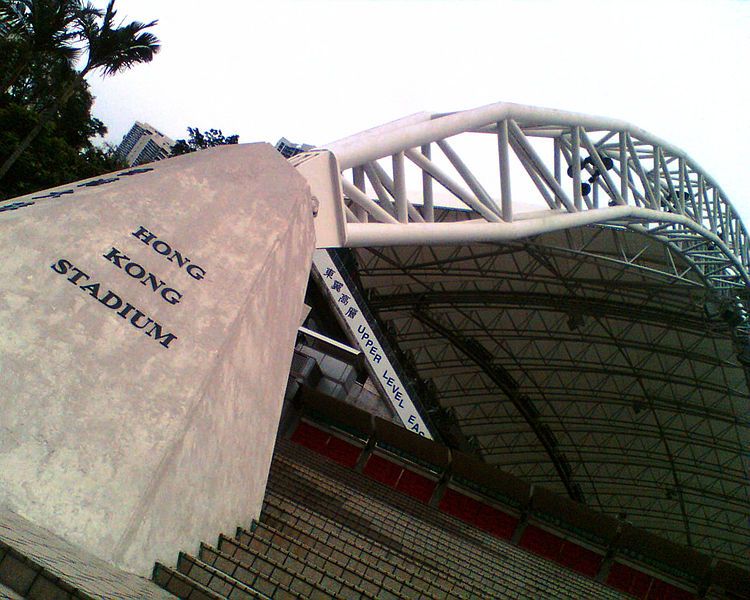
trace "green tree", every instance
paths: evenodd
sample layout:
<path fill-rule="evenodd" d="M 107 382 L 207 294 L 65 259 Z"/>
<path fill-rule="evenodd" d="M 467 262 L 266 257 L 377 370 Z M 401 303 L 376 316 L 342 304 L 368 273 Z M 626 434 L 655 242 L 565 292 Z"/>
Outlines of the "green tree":
<path fill-rule="evenodd" d="M 0 185 L 0 199 L 18 196 L 41 189 L 50 187 L 120 169 L 126 165 L 115 155 L 113 148 L 94 144 L 92 140 L 106 133 L 106 128 L 102 122 L 91 116 L 92 97 L 85 83 L 79 87 L 59 113 L 59 118 L 46 124 L 31 146 L 19 158 Z M 0 106 L 0 161 L 3 157 L 3 150 L 15 147 L 38 122 L 39 115 L 34 109 L 15 102 Z"/>
<path fill-rule="evenodd" d="M 222 130 L 212 129 L 202 132 L 197 128 L 188 127 L 189 136 L 187 140 L 183 139 L 178 139 L 172 149 L 172 156 L 185 154 L 199 150 L 217 146 L 237 144 L 240 136 L 236 134 L 224 137 Z"/>
<path fill-rule="evenodd" d="M 0 30 L 2 57 L 2 76 L 0 80 L 0 89 L 3 93 L 15 85 L 34 60 L 44 59 L 52 63 L 61 61 L 71 65 L 80 52 L 75 43 L 79 36 L 74 26 L 81 13 L 92 8 L 83 6 L 79 0 L 0 0 Z"/>
<path fill-rule="evenodd" d="M 104 77 L 130 68 L 136 64 L 151 61 L 160 48 L 158 40 L 153 34 L 145 30 L 154 26 L 156 22 L 143 23 L 135 21 L 119 26 L 115 25 L 116 12 L 114 8 L 114 0 L 110 0 L 105 11 L 101 11 L 88 4 L 73 3 L 79 6 L 72 21 L 65 20 L 63 26 L 67 33 L 58 35 L 60 48 L 67 47 L 70 36 L 83 44 L 81 50 L 86 54 L 86 60 L 80 72 L 71 68 L 57 79 L 56 93 L 50 103 L 40 113 L 36 122 L 0 166 L 0 181 L 4 178 L 10 169 L 51 121 L 59 119 L 60 111 L 77 91 L 85 86 L 85 78 L 91 71 L 100 70 Z M 35 60 L 43 62 L 45 53 L 40 51 L 29 60 L 24 58 L 28 44 L 18 43 L 10 62 L 17 64 L 22 61 L 28 68 Z M 13 45 L 15 32 L 23 29 L 20 24 L 9 20 L 0 30 L 4 37 L 4 42 Z M 65 0 L 0 0 L 18 9 L 19 5 L 42 3 L 62 4 Z M 36 29 L 37 25 L 31 21 L 33 13 L 29 11 L 16 10 L 17 19 L 28 29 Z M 67 62 L 69 67 L 71 55 L 66 51 L 60 56 L 46 63 L 51 66 Z M 18 82 L 19 74 L 13 81 Z"/>

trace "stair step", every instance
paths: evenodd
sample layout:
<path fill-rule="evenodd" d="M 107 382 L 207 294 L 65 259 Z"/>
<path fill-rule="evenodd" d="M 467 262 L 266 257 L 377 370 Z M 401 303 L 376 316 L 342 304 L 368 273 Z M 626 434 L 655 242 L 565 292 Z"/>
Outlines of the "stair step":
<path fill-rule="evenodd" d="M 222 597 L 231 598 L 235 600 L 247 600 L 255 598 L 294 598 L 294 596 L 275 595 L 277 590 L 260 581 L 257 587 L 237 579 L 223 570 L 205 562 L 199 558 L 181 552 L 178 559 L 177 570 L 217 593 Z"/>
<path fill-rule="evenodd" d="M 206 587 L 193 579 L 182 573 L 157 562 L 153 571 L 152 580 L 158 585 L 182 600 L 226 600 L 226 596 L 221 595 Z"/>
<path fill-rule="evenodd" d="M 452 574 L 461 581 L 473 580 L 478 584 L 484 585 L 496 579 L 491 566 L 493 561 L 486 561 L 491 552 L 488 548 L 465 549 L 465 540 L 452 540 L 443 533 L 442 539 L 436 540 L 425 531 L 420 538 L 413 532 L 407 537 L 408 528 L 414 529 L 419 525 L 415 522 L 408 524 L 393 524 L 389 529 L 380 523 L 375 508 L 368 516 L 366 501 L 361 503 L 356 498 L 347 503 L 347 510 L 335 515 L 327 514 L 329 509 L 325 504 L 325 493 L 318 499 L 307 497 L 303 499 L 304 504 L 283 497 L 283 492 L 277 495 L 276 481 L 272 481 L 266 496 L 267 503 L 273 503 L 275 499 L 270 497 L 276 495 L 278 499 L 291 503 L 297 509 L 307 512 L 307 517 L 313 525 L 331 535 L 340 535 L 343 526 L 368 538 L 381 545 L 408 557 L 422 568 L 426 564 L 436 565 L 440 572 Z M 485 551 L 479 558 L 478 554 L 481 550 Z M 383 523 L 389 522 L 384 518 Z"/>
<path fill-rule="evenodd" d="M 291 491 L 296 502 L 300 504 L 309 502 L 323 509 L 324 514 L 337 522 L 343 515 L 360 519 L 366 515 L 373 524 L 388 532 L 390 527 L 408 533 L 412 530 L 415 537 L 418 527 L 420 547 L 424 541 L 435 541 L 438 548 L 444 547 L 446 539 L 458 543 L 456 547 L 480 558 L 482 564 L 486 564 L 487 551 L 497 552 L 502 559 L 513 549 L 508 543 L 440 511 L 413 501 L 399 494 L 394 494 L 391 489 L 361 476 L 302 448 L 294 448 L 294 454 L 310 453 L 299 457 L 305 464 L 283 454 L 275 462 L 270 482 L 272 491 L 278 491 L 286 496 Z M 337 511 L 342 514 L 331 514 L 332 503 L 319 503 L 320 497 L 347 497 L 346 511 Z M 400 540 L 409 540 L 404 534 Z"/>
<path fill-rule="evenodd" d="M 318 535 L 337 535 L 337 528 L 345 527 L 405 553 L 414 561 L 426 566 L 438 562 L 439 570 L 494 595 L 508 595 L 520 587 L 529 592 L 559 589 L 561 597 L 599 596 L 603 598 L 620 598 L 620 594 L 584 576 L 554 564 L 433 508 L 414 501 L 306 449 L 286 441 L 279 441 L 269 479 L 266 497 L 267 505 L 279 499 L 290 505 L 279 507 L 282 512 L 292 505 L 307 514 L 304 518 L 319 522 Z M 556 585 L 562 574 L 560 569 L 565 569 L 566 584 L 561 587 Z"/>
<path fill-rule="evenodd" d="M 292 557 L 292 563 L 300 561 L 305 565 L 335 579 L 341 585 L 358 591 L 363 598 L 381 598 L 391 596 L 397 598 L 413 598 L 428 597 L 387 575 L 378 572 L 364 564 L 359 570 L 347 568 L 346 564 L 332 560 L 298 543 L 285 548 L 260 536 L 269 534 L 261 525 L 252 533 L 239 528 L 237 534 L 237 540 L 225 539 L 224 543 L 227 548 L 231 548 L 235 554 L 257 553 L 279 560 L 284 555 Z"/>
<path fill-rule="evenodd" d="M 316 470 L 291 464 L 292 473 L 285 473 L 273 468 L 269 483 L 270 490 L 285 496 L 294 493 L 294 497 L 316 512 L 324 514 L 328 520 L 344 523 L 356 529 L 367 527 L 369 536 L 401 550 L 423 562 L 438 560 L 443 568 L 469 576 L 475 573 L 481 581 L 493 580 L 493 570 L 487 559 L 487 554 L 497 550 L 487 534 L 478 530 L 471 530 L 459 536 L 450 531 L 450 526 L 467 528 L 464 524 L 450 524 L 448 516 L 437 511 L 428 515 L 417 509 L 406 511 L 404 507 L 389 505 L 396 500 L 389 497 L 387 504 L 378 497 L 390 490 L 372 482 L 360 489 L 327 478 Z M 347 498 L 346 510 L 338 510 L 326 500 L 331 496 Z M 508 550 L 501 548 L 501 555 L 495 558 L 501 560 Z M 351 478 L 353 473 L 343 472 Z M 438 521 L 434 525 L 429 520 Z"/>
<path fill-rule="evenodd" d="M 364 543 L 356 547 L 351 545 L 341 550 L 341 544 L 331 545 L 325 541 L 307 535 L 298 530 L 287 533 L 261 522 L 251 533 L 238 529 L 237 538 L 244 544 L 255 550 L 263 551 L 264 543 L 271 543 L 294 552 L 305 554 L 308 562 L 313 560 L 320 564 L 324 563 L 336 570 L 345 581 L 356 584 L 361 581 L 369 583 L 377 589 L 384 587 L 390 592 L 405 598 L 445 598 L 449 596 L 462 596 L 449 586 L 441 587 L 416 575 L 417 567 L 413 564 L 411 571 L 402 564 L 409 561 L 405 556 L 401 558 L 402 563 L 386 562 L 372 553 L 369 544 Z M 369 592 L 373 589 L 365 584 L 358 584 Z"/>
<path fill-rule="evenodd" d="M 343 553 L 320 540 L 298 535 L 291 536 L 263 523 L 259 523 L 258 527 L 250 534 L 254 540 L 261 540 L 294 550 L 305 553 L 308 561 L 313 560 L 320 564 L 328 564 L 341 573 L 341 577 L 346 581 L 351 581 L 368 589 L 372 589 L 367 583 L 372 584 L 376 589 L 383 588 L 404 598 L 422 598 L 435 597 L 435 595 L 424 582 L 413 581 L 409 573 L 395 565 L 384 563 L 362 549 L 357 552 Z M 247 537 L 247 533 L 238 530 L 238 534 Z M 444 593 L 437 595 L 445 597 Z"/>
<path fill-rule="evenodd" d="M 260 598 L 267 600 L 291 600 L 297 598 L 317 600 L 389 600 L 501 598 L 552 598 L 563 600 L 594 597 L 605 599 L 623 598 L 623 594 L 526 551 L 435 508 L 427 506 L 306 449 L 280 439 L 273 459 L 259 524 L 254 522 L 250 531 L 238 527 L 235 537 L 220 534 L 216 548 L 202 542 L 197 558 L 181 552 L 175 570 L 156 563 L 153 580 L 166 590 L 186 600 L 245 600 Z"/>
<path fill-rule="evenodd" d="M 16 592 L 12 589 L 0 583 L 0 600 L 24 600 L 24 597 Z"/>
<path fill-rule="evenodd" d="M 318 528 L 331 535 L 343 536 L 346 529 L 357 532 L 374 528 L 374 536 L 390 535 L 399 549 L 408 554 L 414 561 L 426 565 L 437 561 L 441 572 L 450 574 L 466 585 L 482 589 L 485 594 L 509 595 L 519 579 L 529 586 L 540 573 L 547 573 L 554 581 L 558 576 L 551 564 L 539 564 L 541 559 L 529 557 L 521 564 L 525 565 L 530 559 L 542 567 L 536 572 L 528 569 L 518 573 L 517 561 L 508 560 L 513 554 L 525 551 L 504 546 L 501 553 L 495 553 L 489 534 L 476 530 L 460 535 L 450 532 L 447 521 L 453 517 L 437 513 L 438 524 L 430 524 L 427 517 L 404 512 L 403 517 L 414 517 L 413 521 L 389 523 L 385 510 L 398 511 L 399 507 L 388 507 L 374 494 L 356 488 L 348 488 L 339 480 L 326 487 L 327 481 L 315 471 L 299 468 L 310 483 L 301 484 L 296 478 L 283 487 L 288 493 L 283 493 L 281 511 L 296 510 L 306 514 Z M 266 498 L 270 504 L 279 498 L 278 479 L 270 478 Z M 336 506 L 324 500 L 333 496 L 347 498 L 345 510 L 336 510 Z M 583 588 L 593 587 L 597 591 L 595 582 L 581 581 Z M 395 537 L 391 532 L 401 531 L 400 537 Z M 317 481 L 323 485 L 310 489 Z M 293 492 L 295 500 L 288 499 Z M 532 563 L 529 567 L 538 566 Z"/>
<path fill-rule="evenodd" d="M 317 600 L 326 600 L 338 597 L 360 600 L 363 596 L 359 591 L 352 590 L 345 586 L 337 585 L 333 578 L 321 574 L 318 578 L 303 562 L 296 565 L 287 560 L 285 565 L 277 563 L 269 557 L 260 555 L 250 555 L 247 561 L 240 560 L 202 542 L 199 555 L 203 561 L 220 569 L 235 579 L 262 591 L 275 599 L 310 598 Z"/>
<path fill-rule="evenodd" d="M 295 530 L 301 531 L 312 539 L 327 540 L 341 552 L 355 554 L 365 549 L 378 560 L 393 567 L 397 565 L 411 575 L 423 578 L 430 577 L 435 584 L 446 593 L 462 597 L 480 597 L 486 595 L 489 589 L 486 585 L 477 585 L 470 577 L 456 569 L 436 569 L 433 563 L 399 551 L 370 539 L 365 535 L 343 524 L 335 523 L 316 514 L 310 508 L 298 506 L 300 510 L 315 518 L 309 519 L 288 513 L 285 509 L 275 505 L 277 498 L 268 490 L 261 520 L 284 532 L 290 529 L 289 534 L 293 535 Z M 283 502 L 295 505 L 294 501 L 284 498 Z M 507 591 L 503 586 L 500 592 Z"/>

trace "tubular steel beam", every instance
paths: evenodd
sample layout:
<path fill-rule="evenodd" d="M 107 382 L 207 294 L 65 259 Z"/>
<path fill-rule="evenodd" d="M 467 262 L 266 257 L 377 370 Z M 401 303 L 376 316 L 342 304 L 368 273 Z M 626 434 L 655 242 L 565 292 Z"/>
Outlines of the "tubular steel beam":
<path fill-rule="evenodd" d="M 478 347 L 475 341 L 449 329 L 429 316 L 424 310 L 415 310 L 412 315 L 426 327 L 445 338 L 458 350 L 474 362 L 511 402 L 529 426 L 539 440 L 556 471 L 571 499 L 585 503 L 581 487 L 574 482 L 570 470 L 570 464 L 558 446 L 549 428 L 540 421 L 538 413 L 530 405 L 530 400 L 519 393 L 519 386 L 512 376 L 500 366 L 492 364 Z"/>
<path fill-rule="evenodd" d="M 513 218 L 509 158 L 508 145 L 509 147 L 508 132 L 508 123 L 506 119 L 497 124 L 498 132 L 498 141 L 499 159 L 501 190 L 502 218 L 506 222 L 511 222 Z"/>
<path fill-rule="evenodd" d="M 424 245 L 506 241 L 583 226 L 610 224 L 627 227 L 669 245 L 671 251 L 682 255 L 713 292 L 726 301 L 738 301 L 744 321 L 737 329 L 750 336 L 750 300 L 745 290 L 750 289 L 750 236 L 722 189 L 691 157 L 666 141 L 624 121 L 549 109 L 499 102 L 479 108 L 445 114 L 419 113 L 325 145 L 336 157 L 342 172 L 354 168 L 353 204 L 346 226 L 345 246 Z M 499 190 L 494 198 L 466 152 L 462 155 L 446 140 L 463 134 L 476 136 L 497 135 Z M 469 216 L 456 222 L 434 223 L 436 202 L 454 208 L 458 199 Z M 532 214 L 519 205 L 535 187 L 547 210 Z M 512 147 L 528 177 L 512 177 L 508 147 Z M 416 168 L 422 179 L 421 193 L 407 188 L 409 170 Z M 362 183 L 363 168 L 371 183 L 379 202 L 367 202 Z M 432 159 L 430 145 L 438 144 L 448 161 Z M 391 158 L 392 173 L 389 177 L 379 160 Z M 549 155 L 539 149 L 546 145 L 550 148 Z M 568 163 L 567 179 L 563 160 Z"/>

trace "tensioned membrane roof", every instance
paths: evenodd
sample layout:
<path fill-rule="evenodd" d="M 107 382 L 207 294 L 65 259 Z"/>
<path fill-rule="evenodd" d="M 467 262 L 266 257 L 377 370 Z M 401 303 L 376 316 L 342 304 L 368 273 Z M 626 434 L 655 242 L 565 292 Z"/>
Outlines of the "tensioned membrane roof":
<path fill-rule="evenodd" d="M 750 245 L 747 231 L 718 184 L 680 149 L 628 123 L 573 113 L 502 103 L 458 113 L 421 113 L 326 145 L 339 160 L 344 196 L 335 245 L 351 248 L 357 262 L 356 275 L 371 308 L 407 357 L 407 370 L 429 384 L 433 423 L 449 430 L 491 464 L 699 551 L 747 568 L 750 537 L 747 475 L 750 434 L 748 307 L 750 303 Z M 464 143 L 467 134 L 480 141 Z"/>

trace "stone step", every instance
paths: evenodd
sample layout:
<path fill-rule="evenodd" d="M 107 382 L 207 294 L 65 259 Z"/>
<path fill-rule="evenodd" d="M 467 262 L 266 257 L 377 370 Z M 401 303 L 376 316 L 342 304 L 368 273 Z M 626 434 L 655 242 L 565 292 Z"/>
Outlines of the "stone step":
<path fill-rule="evenodd" d="M 521 580 L 524 586 L 533 586 L 537 580 L 540 586 L 554 586 L 562 597 L 575 598 L 583 596 L 622 597 L 617 592 L 570 571 L 570 585 L 565 589 L 557 585 L 560 575 L 560 567 L 476 529 L 471 530 L 461 522 L 450 523 L 453 517 L 434 511 L 437 524 L 430 523 L 429 507 L 417 506 L 400 513 L 392 490 L 369 480 L 366 485 L 347 487 L 348 479 L 362 476 L 331 463 L 323 465 L 335 472 L 335 478 L 326 476 L 313 468 L 291 464 L 299 472 L 297 477 L 287 479 L 276 472 L 268 479 L 267 499 L 281 495 L 288 501 L 317 518 L 333 524 L 331 531 L 343 524 L 357 530 L 368 529 L 368 535 L 390 538 L 390 543 L 417 560 L 428 564 L 431 559 L 439 564 L 441 572 L 450 572 L 465 582 L 471 581 L 474 585 L 501 595 L 511 593 Z M 336 510 L 336 505 L 324 499 L 332 497 L 346 498 L 345 510 Z M 403 532 L 397 539 L 392 532 Z M 290 495 L 300 501 L 289 500 Z M 330 462 L 321 457 L 321 461 Z"/>
<path fill-rule="evenodd" d="M 403 575 L 406 581 L 417 581 L 430 586 L 428 593 L 440 597 L 480 597 L 488 592 L 486 587 L 476 586 L 454 572 L 436 569 L 432 563 L 415 561 L 414 557 L 369 538 L 364 534 L 339 523 L 331 521 L 302 507 L 290 508 L 294 502 L 267 492 L 260 523 L 266 523 L 281 532 L 288 537 L 315 541 L 323 544 L 343 556 L 366 557 L 369 562 L 380 565 L 381 570 Z"/>
<path fill-rule="evenodd" d="M 312 525 L 305 521 L 295 522 L 278 518 L 283 512 L 267 502 L 264 506 L 263 520 L 258 527 L 267 526 L 293 541 L 298 541 L 318 550 L 323 554 L 334 555 L 350 561 L 355 560 L 369 567 L 373 565 L 381 572 L 406 583 L 426 596 L 433 596 L 438 598 L 455 597 L 472 597 L 472 586 L 462 583 L 459 579 L 433 569 L 431 565 L 419 564 L 407 555 L 382 545 L 354 531 L 347 535 L 331 533 L 327 527 L 323 533 L 315 531 Z M 476 589 L 477 594 L 482 590 Z"/>
<path fill-rule="evenodd" d="M 488 554 L 484 555 L 486 562 L 481 565 L 476 557 L 466 557 L 456 545 L 447 545 L 448 551 L 429 543 L 429 539 L 425 540 L 424 544 L 404 539 L 388 542 L 379 535 L 373 542 L 391 549 L 398 556 L 405 556 L 420 569 L 431 568 L 445 577 L 446 575 L 461 588 L 467 589 L 474 588 L 501 594 L 510 592 L 505 579 L 495 572 L 493 564 L 496 559 L 490 560 Z M 316 537 L 323 532 L 327 534 L 353 541 L 352 532 L 368 538 L 371 534 L 362 530 L 370 528 L 374 518 L 373 513 L 353 516 L 329 516 L 318 512 L 327 510 L 323 505 L 307 497 L 304 505 L 285 498 L 279 498 L 275 491 L 271 492 L 267 488 L 266 501 L 268 505 L 275 503 L 279 514 L 274 515 L 280 520 L 290 520 L 285 514 L 297 518 L 315 528 L 317 533 L 310 534 Z M 287 503 L 279 506 L 279 502 Z M 266 517 L 262 514 L 261 521 Z"/>
<path fill-rule="evenodd" d="M 453 517 L 418 502 L 355 472 L 344 468 L 304 448 L 290 444 L 277 454 L 280 463 L 286 467 L 281 473 L 276 469 L 272 470 L 271 490 L 277 482 L 283 486 L 286 496 L 291 490 L 300 503 L 314 502 L 322 495 L 347 498 L 345 517 L 354 515 L 358 521 L 365 517 L 383 531 L 404 531 L 403 541 L 415 541 L 415 547 L 422 548 L 427 544 L 429 555 L 444 548 L 451 548 L 451 554 L 464 551 L 468 554 L 461 559 L 472 560 L 480 571 L 482 564 L 486 564 L 488 552 L 496 553 L 501 560 L 513 553 L 526 552 L 512 546 L 507 542 L 466 524 Z M 534 566 L 533 574 L 541 568 L 556 572 L 559 567 L 544 561 Z M 330 505 L 324 505 L 327 515 L 337 521 L 340 515 L 331 515 Z M 306 485 L 299 486 L 299 478 L 303 479 Z M 290 468 L 297 473 L 289 473 Z"/>
<path fill-rule="evenodd" d="M 342 585 L 330 577 L 315 572 L 299 561 L 295 565 L 290 559 L 283 564 L 277 564 L 271 557 L 259 555 L 249 555 L 247 561 L 240 560 L 202 542 L 199 555 L 203 561 L 225 572 L 230 573 L 232 577 L 276 599 L 285 600 L 293 598 L 313 598 L 317 600 L 327 600 L 338 597 L 354 600 L 361 600 L 365 598 L 361 592 Z"/>
<path fill-rule="evenodd" d="M 226 600 L 226 596 L 221 595 L 204 586 L 197 581 L 192 579 L 186 575 L 157 562 L 153 571 L 152 580 L 158 585 L 178 598 L 185 600 Z"/>
<path fill-rule="evenodd" d="M 407 553 L 421 552 L 424 558 L 445 558 L 448 562 L 444 566 L 483 574 L 485 579 L 493 577 L 486 560 L 488 552 L 498 551 L 501 559 L 507 552 L 507 545 L 498 548 L 493 537 L 479 530 L 454 521 L 452 517 L 429 507 L 420 505 L 412 499 L 349 470 L 343 469 L 334 463 L 322 463 L 323 467 L 332 471 L 328 473 L 304 465 L 288 463 L 285 470 L 273 468 L 269 482 L 270 489 L 299 499 L 301 503 L 309 504 L 333 520 L 353 519 L 356 525 L 366 524 L 373 531 L 373 535 L 384 535 L 391 540 L 397 532 L 400 545 L 407 545 Z M 330 497 L 347 498 L 346 510 L 334 511 L 335 506 L 320 499 Z M 313 457 L 309 462 L 326 460 L 321 457 Z"/>
<path fill-rule="evenodd" d="M 24 600 L 24 597 L 2 584 L 0 584 L 0 600 Z"/>
<path fill-rule="evenodd" d="M 235 540 L 225 540 L 226 547 L 236 545 L 235 552 L 255 552 L 267 556 L 276 555 L 281 552 L 286 552 L 308 565 L 312 565 L 330 575 L 336 576 L 342 583 L 361 590 L 369 596 L 380 598 L 388 594 L 402 599 L 435 598 L 425 590 L 414 589 L 404 578 L 399 578 L 384 572 L 377 568 L 377 562 L 366 563 L 352 556 L 348 557 L 335 551 L 331 552 L 321 551 L 322 545 L 316 543 L 316 549 L 260 523 L 251 533 L 239 528 Z"/>
<path fill-rule="evenodd" d="M 273 495 L 298 500 L 297 504 L 333 523 L 343 523 L 357 530 L 367 529 L 368 534 L 424 562 L 434 560 L 441 564 L 440 570 L 458 574 L 486 590 L 488 585 L 498 593 L 509 593 L 508 584 L 515 586 L 522 580 L 525 586 L 538 579 L 541 586 L 552 585 L 560 579 L 560 570 L 565 569 L 566 589 L 559 592 L 561 597 L 575 598 L 583 596 L 621 599 L 621 594 L 592 580 L 539 557 L 412 499 L 295 444 L 283 442 L 278 445 L 267 489 L 267 499 Z M 345 502 L 331 502 L 330 498 L 346 498 Z M 398 537 L 392 532 L 402 532 Z"/>
<path fill-rule="evenodd" d="M 276 529 L 269 524 L 260 522 L 252 532 L 253 540 L 263 539 L 288 548 L 301 548 L 305 551 L 313 553 L 318 561 L 328 561 L 344 571 L 342 577 L 349 573 L 379 586 L 385 585 L 390 591 L 397 593 L 406 598 L 445 598 L 451 595 L 452 590 L 435 585 L 434 579 L 427 579 L 416 574 L 420 572 L 416 565 L 410 564 L 411 569 L 404 568 L 403 563 L 410 563 L 407 556 L 395 563 L 383 561 L 372 552 L 370 543 L 363 543 L 358 546 L 347 546 L 343 551 L 322 540 L 316 539 L 297 530 L 290 534 Z M 396 581 L 398 585 L 392 584 L 391 580 Z"/>
<path fill-rule="evenodd" d="M 0 599 L 10 598 L 14 600 L 18 598 L 29 598 L 36 599 L 53 598 L 63 600 L 75 599 L 94 600 L 95 596 L 73 586 L 64 581 L 38 564 L 29 557 L 23 555 L 14 549 L 0 542 Z"/>
<path fill-rule="evenodd" d="M 21 596 L 34 599 L 85 600 L 99 600 L 103 598 L 122 600 L 174 600 L 174 596 L 148 579 L 122 570 L 5 507 L 0 506 L 0 583 Z"/>
<path fill-rule="evenodd" d="M 259 581 L 258 587 L 239 580 L 223 570 L 205 562 L 199 558 L 180 552 L 177 564 L 177 570 L 187 576 L 216 593 L 221 597 L 230 598 L 234 600 L 249 600 L 255 598 L 281 598 L 287 600 L 295 596 L 275 595 L 277 590 L 268 586 L 264 587 L 264 582 Z"/>

